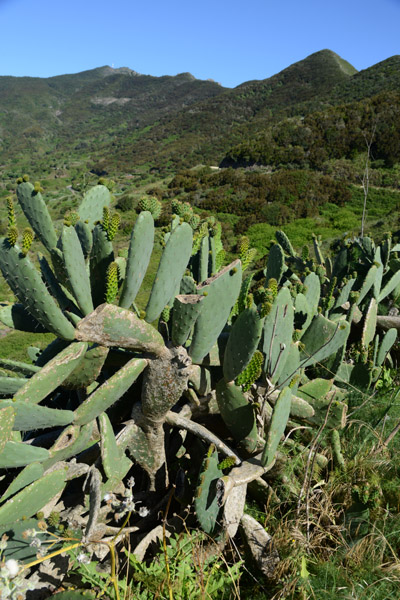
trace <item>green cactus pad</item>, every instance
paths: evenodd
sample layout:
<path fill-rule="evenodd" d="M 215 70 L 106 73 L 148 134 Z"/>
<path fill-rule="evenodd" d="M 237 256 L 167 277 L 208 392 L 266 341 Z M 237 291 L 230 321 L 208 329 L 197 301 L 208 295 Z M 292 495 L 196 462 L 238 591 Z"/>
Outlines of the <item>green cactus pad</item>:
<path fill-rule="evenodd" d="M 5 407 L 3 408 L 0 403 L 0 455 L 4 449 L 7 442 L 11 440 L 15 417 L 15 411 L 12 406 Z"/>
<path fill-rule="evenodd" d="M 0 409 L 8 407 L 12 407 L 15 411 L 15 421 L 12 429 L 19 431 L 29 431 L 33 429 L 41 429 L 49 427 L 70 425 L 74 418 L 74 412 L 67 410 L 61 410 L 40 406 L 24 401 L 0 400 Z"/>
<path fill-rule="evenodd" d="M 117 445 L 113 429 L 107 414 L 104 413 L 99 416 L 99 421 L 101 436 L 101 452 L 103 468 L 108 479 L 112 479 L 115 485 L 120 482 L 130 469 L 133 463 L 125 455 L 125 454 Z"/>
<path fill-rule="evenodd" d="M 377 316 L 378 306 L 375 298 L 372 298 L 369 305 L 367 313 L 366 313 L 364 325 L 361 338 L 361 343 L 366 349 L 372 341 L 374 337 L 376 329 Z"/>
<path fill-rule="evenodd" d="M 302 343 L 304 344 L 304 348 L 301 353 L 301 364 L 302 368 L 318 363 L 335 353 L 346 343 L 350 330 L 350 326 L 346 321 L 342 321 L 337 324 L 319 314 L 315 316 L 310 326 L 307 330 L 302 339 Z"/>
<path fill-rule="evenodd" d="M 273 461 L 282 436 L 285 430 L 290 413 L 292 394 L 290 387 L 285 387 L 279 395 L 273 410 L 269 426 L 265 444 L 261 459 L 261 464 L 267 468 Z"/>
<path fill-rule="evenodd" d="M 93 230 L 93 244 L 90 259 L 90 276 L 93 305 L 97 306 L 101 304 L 105 301 L 106 291 L 106 273 L 109 266 L 114 260 L 113 244 L 108 239 L 107 234 L 100 225 L 96 225 Z"/>
<path fill-rule="evenodd" d="M 376 265 L 372 265 L 367 274 L 359 291 L 359 295 L 357 301 L 357 305 L 360 305 L 363 300 L 374 285 L 376 278 L 378 274 L 378 268 Z"/>
<path fill-rule="evenodd" d="M 235 439 L 246 452 L 250 453 L 254 451 L 257 445 L 257 430 L 254 409 L 244 395 L 240 387 L 236 386 L 234 382 L 226 382 L 223 378 L 217 385 L 216 389 L 218 406 L 222 417 L 225 423 Z"/>
<path fill-rule="evenodd" d="M 400 283 L 400 270 L 393 275 L 382 289 L 379 294 L 378 297 L 378 302 L 382 302 L 385 298 L 395 290 Z"/>
<path fill-rule="evenodd" d="M 34 193 L 34 187 L 30 182 L 25 182 L 17 186 L 17 194 L 18 200 L 24 213 L 35 233 L 49 252 L 57 245 L 57 236 L 50 216 L 46 205 L 40 193 Z"/>
<path fill-rule="evenodd" d="M 0 469 L 6 469 L 22 467 L 34 462 L 46 460 L 49 456 L 48 450 L 21 442 L 11 441 L 7 441 L 3 451 L 0 455 Z M 1 509 L 0 507 L 0 525 L 1 523 Z"/>
<path fill-rule="evenodd" d="M 264 319 L 260 316 L 254 304 L 251 308 L 247 308 L 240 313 L 233 325 L 230 333 L 224 355 L 223 372 L 226 381 L 233 381 L 248 365 L 259 344 L 264 324 Z"/>
<path fill-rule="evenodd" d="M 64 262 L 69 278 L 69 284 L 79 307 L 84 315 L 86 315 L 93 311 L 93 304 L 91 294 L 90 282 L 81 245 L 76 230 L 72 227 L 64 227 L 61 235 L 62 249 Z"/>
<path fill-rule="evenodd" d="M 310 272 L 305 278 L 303 284 L 304 289 L 303 293 L 308 303 L 311 308 L 313 314 L 317 313 L 318 306 L 320 298 L 321 290 L 321 285 L 319 277 L 316 273 Z"/>
<path fill-rule="evenodd" d="M 201 295 L 193 294 L 188 295 L 176 295 L 173 306 L 173 315 L 171 336 L 172 342 L 176 345 L 182 345 L 186 342 L 197 319 L 201 311 L 203 302 L 205 297 Z"/>
<path fill-rule="evenodd" d="M 344 277 L 347 272 L 348 266 L 348 249 L 345 247 L 336 254 L 334 262 L 332 268 L 332 273 L 331 280 L 334 276 L 339 280 Z"/>
<path fill-rule="evenodd" d="M 290 385 L 293 393 L 295 393 L 298 386 L 298 382 L 296 380 L 298 379 L 300 363 L 300 353 L 298 343 L 294 342 L 291 342 L 288 354 L 281 371 L 279 377 L 277 384 L 279 388 Z M 291 383 L 294 377 L 296 382 L 293 384 Z"/>
<path fill-rule="evenodd" d="M 82 427 L 75 425 L 71 425 L 62 432 L 57 440 L 49 450 L 49 459 L 44 462 L 43 465 L 46 471 L 48 469 L 58 462 L 67 460 L 72 457 L 74 457 L 92 445 L 97 441 L 98 437 L 93 440 L 92 438 L 95 421 L 93 421 Z"/>
<path fill-rule="evenodd" d="M 198 265 L 197 272 L 194 274 L 199 284 L 204 281 L 208 278 L 209 274 L 208 270 L 209 262 L 209 250 L 210 252 L 209 236 L 206 236 L 202 239 L 199 252 L 197 256 L 198 260 Z"/>
<path fill-rule="evenodd" d="M 265 269 L 264 273 L 267 281 L 272 278 L 277 280 L 279 283 L 286 269 L 285 260 L 284 254 L 282 248 L 279 244 L 274 244 L 271 248 L 269 252 L 266 269 Z"/>
<path fill-rule="evenodd" d="M 200 471 L 198 485 L 195 500 L 195 507 L 197 518 L 203 530 L 210 535 L 214 533 L 218 527 L 218 518 L 220 511 L 220 506 L 217 495 L 217 490 L 216 485 L 219 478 L 223 476 L 223 472 L 218 467 L 218 454 L 213 444 L 209 449 Z"/>
<path fill-rule="evenodd" d="M 8 524 L 12 524 L 23 518 L 28 518 L 32 516 L 42 509 L 49 501 L 62 491 L 65 485 L 65 469 L 60 469 L 47 474 L 29 485 L 13 497 L 12 502 L 8 502 L 0 507 L 0 527 Z"/>
<path fill-rule="evenodd" d="M 23 305 L 24 304 L 11 304 L 0 308 L 0 321 L 8 327 L 22 331 L 36 333 L 47 333 L 49 330 L 42 325 L 27 311 Z"/>
<path fill-rule="evenodd" d="M 172 231 L 167 243 L 162 254 L 147 306 L 145 310 L 146 314 L 145 320 L 150 323 L 156 320 L 160 315 L 163 309 L 168 303 L 177 288 L 186 268 L 191 255 L 192 243 L 192 229 L 187 223 L 183 223 Z"/>
<path fill-rule="evenodd" d="M 382 365 L 388 353 L 392 347 L 396 340 L 397 336 L 397 330 L 394 328 L 388 330 L 385 334 L 379 347 L 377 355 L 376 364 L 380 366 Z"/>
<path fill-rule="evenodd" d="M 18 361 L 16 361 L 9 359 L 0 358 L 0 367 L 19 374 L 23 375 L 30 376 L 39 371 L 41 368 L 31 364 L 25 363 Z"/>
<path fill-rule="evenodd" d="M 119 305 L 124 308 L 129 308 L 134 301 L 139 290 L 146 272 L 150 259 L 153 248 L 154 238 L 154 221 L 150 212 L 144 210 L 138 217 L 132 232 L 130 242 L 126 270 L 126 274 L 119 301 Z"/>
<path fill-rule="evenodd" d="M 339 308 L 349 300 L 349 295 L 355 283 L 356 279 L 352 278 L 342 287 L 339 294 L 333 307 L 333 309 L 338 308 Z"/>
<path fill-rule="evenodd" d="M 147 359 L 135 358 L 129 361 L 103 384 L 94 391 L 75 411 L 75 424 L 82 425 L 86 424 L 90 422 L 115 403 L 131 386 L 143 370 L 144 370 L 148 363 Z"/>
<path fill-rule="evenodd" d="M 162 354 L 166 351 L 164 341 L 160 333 L 144 320 L 140 319 L 132 312 L 123 308 L 108 304 L 102 304 L 90 315 L 81 320 L 76 329 L 76 339 L 96 343 L 108 347 L 113 346 L 153 353 L 157 355 Z"/>
<path fill-rule="evenodd" d="M 24 384 L 14 396 L 14 400 L 36 404 L 40 402 L 60 385 L 71 373 L 76 368 L 83 358 L 88 345 L 84 342 L 70 344 L 50 361 L 37 373 Z"/>
<path fill-rule="evenodd" d="M 283 231 L 279 230 L 275 232 L 275 236 L 278 242 L 283 249 L 285 253 L 291 256 L 295 258 L 296 254 L 290 241 L 286 234 Z"/>
<path fill-rule="evenodd" d="M 265 355 L 264 371 L 266 375 L 273 383 L 277 382 L 284 367 L 290 348 L 293 334 L 294 324 L 294 311 L 290 291 L 284 286 L 279 292 L 268 315 L 265 317 L 264 330 L 263 351 Z"/>
<path fill-rule="evenodd" d="M 13 480 L 3 495 L 1 496 L 0 501 L 3 502 L 8 498 L 38 479 L 43 475 L 44 471 L 42 464 L 38 462 L 33 462 L 25 467 Z"/>
<path fill-rule="evenodd" d="M 24 386 L 27 380 L 24 378 L 6 377 L 0 376 L 0 396 L 12 396 L 20 389 Z"/>
<path fill-rule="evenodd" d="M 75 229 L 81 245 L 85 260 L 90 256 L 92 250 L 93 242 L 93 237 L 91 229 L 88 224 L 82 221 L 78 221 L 75 225 Z"/>
<path fill-rule="evenodd" d="M 87 350 L 82 360 L 67 378 L 63 382 L 62 386 L 71 389 L 80 389 L 85 388 L 92 384 L 98 377 L 104 364 L 109 352 L 109 348 L 95 345 Z"/>
<path fill-rule="evenodd" d="M 210 278 L 198 286 L 197 293 L 202 295 L 207 294 L 202 303 L 202 309 L 199 316 L 196 321 L 192 341 L 189 352 L 193 362 L 198 363 L 208 354 L 217 340 L 226 323 L 232 308 L 239 294 L 241 285 L 241 265 L 239 259 L 222 269 L 217 275 Z"/>
<path fill-rule="evenodd" d="M 17 247 L 10 247 L 7 241 L 3 237 L 0 241 L 0 268 L 7 282 L 14 293 L 30 314 L 45 328 L 59 337 L 66 339 L 73 339 L 74 335 L 74 328 L 64 315 L 54 300 L 50 295 L 38 272 L 28 258 L 23 256 Z"/>
<path fill-rule="evenodd" d="M 95 223 L 102 220 L 103 214 L 103 208 L 109 205 L 111 201 L 111 194 L 107 187 L 103 185 L 96 185 L 87 192 L 84 196 L 78 211 L 80 217 L 80 221 L 86 222 L 91 229 L 94 227 Z"/>
<path fill-rule="evenodd" d="M 188 295 L 197 294 L 197 288 L 196 284 L 194 280 L 191 276 L 186 275 L 182 277 L 182 279 L 180 283 L 180 294 L 183 295 Z"/>
<path fill-rule="evenodd" d="M 312 308 L 309 304 L 304 294 L 298 293 L 294 300 L 294 308 L 295 312 L 294 317 L 294 325 L 295 329 L 299 331 L 299 340 L 303 334 L 310 324 L 315 313 Z"/>

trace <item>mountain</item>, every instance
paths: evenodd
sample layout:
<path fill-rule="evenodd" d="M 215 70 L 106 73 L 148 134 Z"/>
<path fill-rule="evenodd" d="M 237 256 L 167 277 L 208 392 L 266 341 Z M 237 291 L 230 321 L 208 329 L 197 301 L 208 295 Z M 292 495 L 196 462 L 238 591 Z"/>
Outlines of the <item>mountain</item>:
<path fill-rule="evenodd" d="M 400 57 L 395 56 L 360 72 L 331 50 L 321 50 L 290 66 L 272 77 L 259 81 L 248 81 L 232 89 L 224 88 L 215 82 L 197 80 L 190 73 L 159 77 L 140 74 L 128 68 L 114 69 L 107 66 L 76 74 L 48 78 L 0 77 L 0 161 L 4 164 L 28 161 L 43 169 L 47 163 L 53 168 L 69 159 L 88 162 L 93 169 L 110 173 L 126 172 L 136 165 L 147 164 L 164 171 L 202 163 L 217 164 L 224 160 L 231 164 L 244 161 L 240 148 L 244 143 L 247 152 L 263 138 L 267 140 L 278 138 L 278 146 L 288 146 L 293 125 L 300 137 L 304 134 L 301 124 L 303 119 L 334 110 L 343 104 L 368 102 L 378 94 L 395 94 L 400 87 Z M 323 117 L 312 121 L 313 132 L 323 125 Z M 259 161 L 257 157 L 249 156 L 246 164 Z M 335 128 L 337 114 L 332 121 Z"/>
<path fill-rule="evenodd" d="M 31 77 L 0 77 L 0 135 L 2 144 L 0 156 L 3 162 L 23 151 L 44 152 L 71 148 L 71 144 L 84 148 L 117 135 L 146 127 L 170 112 L 178 110 L 220 93 L 224 89 L 216 82 L 196 80 L 190 73 L 183 73 L 176 76 L 155 77 L 147 75 L 141 75 L 127 68 L 114 69 L 107 66 L 71 75 L 63 75 L 44 79 Z"/>

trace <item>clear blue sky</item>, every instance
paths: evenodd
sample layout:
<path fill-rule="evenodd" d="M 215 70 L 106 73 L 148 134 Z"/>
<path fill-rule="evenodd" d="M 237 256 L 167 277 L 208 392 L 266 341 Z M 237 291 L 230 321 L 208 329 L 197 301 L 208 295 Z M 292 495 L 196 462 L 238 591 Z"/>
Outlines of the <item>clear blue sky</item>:
<path fill-rule="evenodd" d="M 264 79 L 312 53 L 325 48 L 333 50 L 360 70 L 400 52 L 400 0 L 239 0 L 131 0 L 0 0 L 0 75 L 31 76 L 47 77 L 67 73 L 73 73 L 105 65 L 127 66 L 143 74 L 168 75 L 189 71 L 199 79 L 211 78 L 230 88 L 250 79 Z"/>

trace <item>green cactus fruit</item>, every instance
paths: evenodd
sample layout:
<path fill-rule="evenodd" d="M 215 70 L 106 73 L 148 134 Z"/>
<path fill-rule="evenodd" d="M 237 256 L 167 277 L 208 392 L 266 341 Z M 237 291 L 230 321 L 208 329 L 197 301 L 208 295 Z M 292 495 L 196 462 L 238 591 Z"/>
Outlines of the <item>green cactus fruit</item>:
<path fill-rule="evenodd" d="M 107 269 L 106 274 L 106 287 L 105 302 L 111 304 L 115 302 L 118 292 L 119 270 L 118 265 L 115 261 L 110 263 Z"/>
<path fill-rule="evenodd" d="M 240 237 L 237 243 L 237 251 L 239 254 L 239 258 L 242 260 L 245 255 L 249 249 L 250 245 L 249 239 L 248 237 L 244 235 L 245 236 L 240 236 Z"/>
<path fill-rule="evenodd" d="M 274 407 L 268 429 L 265 445 L 261 459 L 261 464 L 266 467 L 270 466 L 275 458 L 276 452 L 282 436 L 285 430 L 290 413 L 292 396 L 292 392 L 289 387 L 285 387 L 280 393 Z"/>
<path fill-rule="evenodd" d="M 223 329 L 226 323 L 232 308 L 238 296 L 241 285 L 242 274 L 240 261 L 236 260 L 228 266 L 223 269 L 216 275 L 208 279 L 197 287 L 198 294 L 207 293 L 202 304 L 201 312 L 196 321 L 191 346 L 190 344 L 189 353 L 193 362 L 198 363 L 209 353 Z"/>
<path fill-rule="evenodd" d="M 146 308 L 146 321 L 150 323 L 157 319 L 166 304 L 170 301 L 173 294 L 177 288 L 187 266 L 191 254 L 192 244 L 192 230 L 187 223 L 183 223 L 172 231 L 161 257 L 157 272 Z"/>
<path fill-rule="evenodd" d="M 35 181 L 34 184 L 34 188 L 33 192 L 35 195 L 40 193 L 44 191 L 43 187 L 42 187 L 40 182 L 39 181 Z"/>
<path fill-rule="evenodd" d="M 236 378 L 235 383 L 238 386 L 242 386 L 242 390 L 245 392 L 249 390 L 254 382 L 258 380 L 262 373 L 262 368 L 264 361 L 264 356 L 261 351 L 256 350 L 247 366 Z"/>
<path fill-rule="evenodd" d="M 103 209 L 102 228 L 106 233 L 108 233 L 110 225 L 110 211 L 109 206 L 104 206 Z"/>
<path fill-rule="evenodd" d="M 204 460 L 200 471 L 198 485 L 195 498 L 195 508 L 197 518 L 202 528 L 207 534 L 212 535 L 218 528 L 218 518 L 220 511 L 220 503 L 218 499 L 216 484 L 219 478 L 223 476 L 222 470 L 218 468 L 218 454 L 214 446 L 211 445 Z"/>
<path fill-rule="evenodd" d="M 195 214 L 193 214 L 190 218 L 188 222 L 189 224 L 192 228 L 194 230 L 198 229 L 199 225 L 200 225 L 201 219 L 199 215 Z"/>
<path fill-rule="evenodd" d="M 264 323 L 264 319 L 260 318 L 257 308 L 253 306 L 242 311 L 237 318 L 231 329 L 224 355 L 223 372 L 226 381 L 233 381 L 249 364 L 258 346 L 262 332 Z"/>
<path fill-rule="evenodd" d="M 34 236 L 34 234 L 31 228 L 28 227 L 24 229 L 22 237 L 22 247 L 21 251 L 24 256 L 26 256 L 33 242 Z"/>
<path fill-rule="evenodd" d="M 278 242 L 285 252 L 290 256 L 294 257 L 297 255 L 296 254 L 293 248 L 289 239 L 283 231 L 275 231 L 275 236 Z"/>
<path fill-rule="evenodd" d="M 78 213 L 81 221 L 87 224 L 90 230 L 94 227 L 95 223 L 101 221 L 103 217 L 103 208 L 110 205 L 112 199 L 110 192 L 106 186 L 102 185 L 96 185 L 87 192 L 86 192 L 82 201 L 78 209 Z"/>
<path fill-rule="evenodd" d="M 167 306 L 162 310 L 160 317 L 160 320 L 164 322 L 164 323 L 168 323 L 170 319 L 171 311 L 171 307 Z"/>
<path fill-rule="evenodd" d="M 93 244 L 90 257 L 90 277 L 92 297 L 94 306 L 98 306 L 104 302 L 106 291 L 106 272 L 108 267 L 114 260 L 114 256 L 113 245 L 109 240 L 106 233 L 99 225 L 96 225 L 93 230 Z"/>
<path fill-rule="evenodd" d="M 33 462 L 25 467 L 13 480 L 4 493 L 1 498 L 2 502 L 15 494 L 19 491 L 38 479 L 43 475 L 44 471 L 43 466 L 38 462 Z"/>
<path fill-rule="evenodd" d="M 34 515 L 40 510 L 53 498 L 62 491 L 65 485 L 65 469 L 60 469 L 51 472 L 41 477 L 26 487 L 15 495 L 12 502 L 7 502 L 0 507 L 0 525 L 4 530 L 4 525 L 13 523 L 24 518 L 28 518 Z M 39 448 L 34 449 L 39 451 Z"/>
<path fill-rule="evenodd" d="M 13 226 L 12 226 L 7 229 L 7 238 L 8 244 L 12 247 L 16 245 L 18 238 L 18 231 L 17 227 Z"/>
<path fill-rule="evenodd" d="M 39 403 L 60 385 L 64 381 L 83 359 L 87 346 L 85 342 L 74 343 L 70 344 L 45 365 L 42 369 L 31 377 L 18 391 L 14 396 L 14 400 L 35 404 Z"/>
<path fill-rule="evenodd" d="M 13 199 L 12 197 L 8 197 L 7 199 L 7 203 L 8 223 L 8 227 L 14 227 L 16 226 L 16 222 L 14 206 Z"/>
<path fill-rule="evenodd" d="M 132 232 L 130 242 L 126 268 L 126 274 L 120 296 L 119 305 L 124 308 L 129 308 L 134 301 L 139 290 L 146 272 L 150 259 L 153 248 L 154 238 L 154 221 L 152 215 L 147 211 L 143 211 L 138 217 Z"/>
<path fill-rule="evenodd" d="M 24 213 L 36 235 L 38 237 L 49 252 L 57 246 L 57 237 L 49 212 L 40 192 L 35 193 L 33 186 L 26 182 L 19 185 L 17 189 L 17 194 L 18 200 Z"/>
<path fill-rule="evenodd" d="M 216 390 L 218 406 L 223 420 L 235 439 L 243 450 L 248 453 L 252 453 L 257 448 L 257 429 L 255 417 L 252 405 L 243 394 L 242 389 L 233 382 L 227 382 L 223 379 L 216 385 Z"/>
<path fill-rule="evenodd" d="M 109 241 L 111 242 L 115 237 L 120 225 L 121 219 L 120 215 L 118 213 L 114 213 L 111 218 L 107 232 L 107 236 Z"/>

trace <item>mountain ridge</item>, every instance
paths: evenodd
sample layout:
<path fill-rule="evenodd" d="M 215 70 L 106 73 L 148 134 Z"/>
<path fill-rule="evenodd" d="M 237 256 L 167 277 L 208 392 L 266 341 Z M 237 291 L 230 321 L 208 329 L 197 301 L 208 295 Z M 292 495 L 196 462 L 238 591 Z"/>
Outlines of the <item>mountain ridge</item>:
<path fill-rule="evenodd" d="M 75 74 L 67 74 L 44 78 L 0 76 L 0 159 L 3 163 L 25 152 L 33 153 L 33 159 L 43 157 L 49 152 L 55 155 L 74 149 L 78 152 L 84 150 L 95 160 L 107 161 L 112 169 L 126 169 L 128 163 L 141 164 L 152 161 L 161 169 L 170 164 L 189 166 L 198 162 L 220 162 L 230 148 L 282 119 L 304 115 L 350 101 L 360 101 L 384 91 L 396 90 L 400 85 L 400 56 L 394 56 L 359 72 L 347 61 L 331 50 L 325 49 L 314 53 L 265 79 L 244 82 L 233 88 L 226 88 L 213 81 L 197 79 L 190 73 L 157 77 L 138 73 L 127 67 L 114 68 L 107 65 Z"/>

